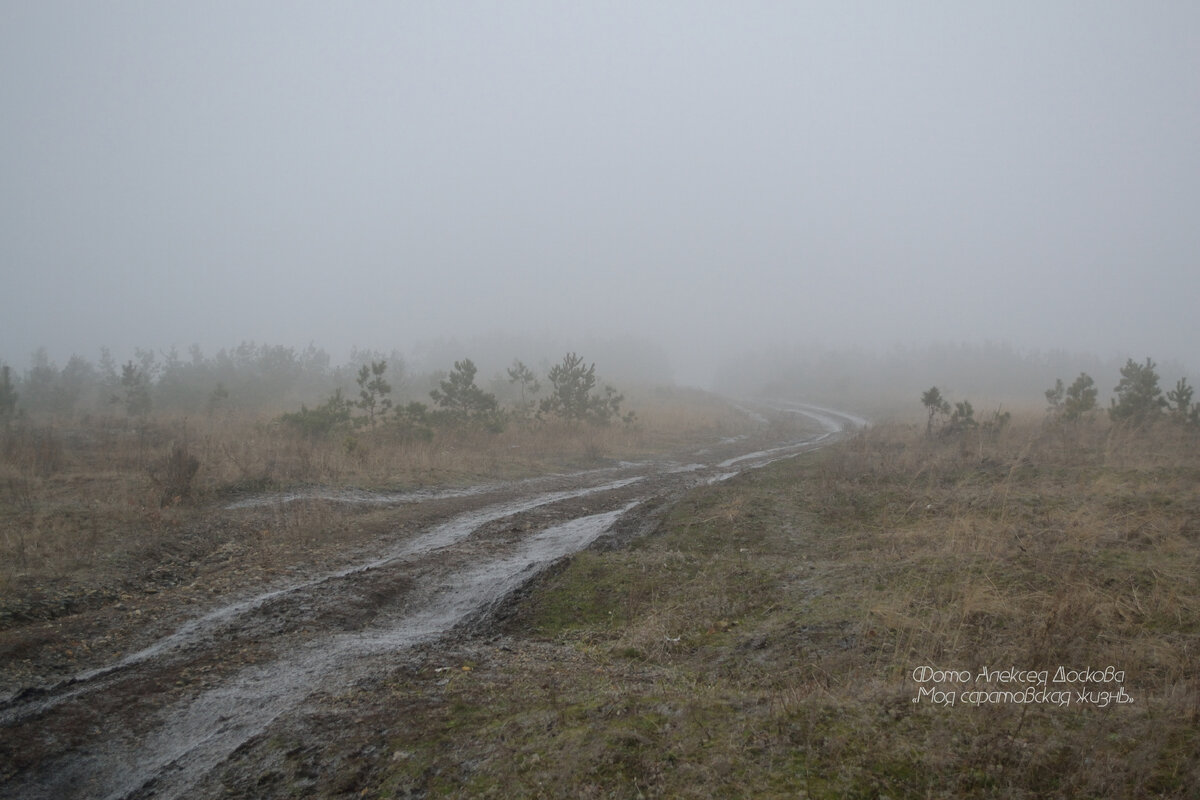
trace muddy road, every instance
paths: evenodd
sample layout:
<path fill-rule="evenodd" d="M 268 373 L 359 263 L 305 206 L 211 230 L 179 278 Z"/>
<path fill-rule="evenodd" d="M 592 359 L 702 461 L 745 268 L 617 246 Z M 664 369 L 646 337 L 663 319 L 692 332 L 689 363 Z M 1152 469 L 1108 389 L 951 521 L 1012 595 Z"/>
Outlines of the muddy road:
<path fill-rule="evenodd" d="M 372 505 L 421 516 L 420 526 L 409 525 L 349 553 L 325 572 L 291 577 L 236 597 L 216 600 L 199 613 L 194 606 L 178 608 L 170 631 L 146 629 L 120 657 L 47 685 L 21 687 L 0 700 L 0 798 L 124 798 L 196 796 L 203 778 L 286 715 L 297 713 L 312 693 L 342 686 L 386 667 L 387 657 L 417 645 L 486 629 L 489 612 L 548 565 L 603 538 L 618 542 L 646 533 L 683 492 L 830 443 L 864 421 L 851 415 L 795 404 L 773 403 L 746 410 L 762 421 L 760 433 L 717 442 L 673 460 L 621 464 L 597 470 L 459 490 L 383 495 L 341 491 L 255 497 L 226 509 L 237 513 L 313 499 L 336 505 Z"/>

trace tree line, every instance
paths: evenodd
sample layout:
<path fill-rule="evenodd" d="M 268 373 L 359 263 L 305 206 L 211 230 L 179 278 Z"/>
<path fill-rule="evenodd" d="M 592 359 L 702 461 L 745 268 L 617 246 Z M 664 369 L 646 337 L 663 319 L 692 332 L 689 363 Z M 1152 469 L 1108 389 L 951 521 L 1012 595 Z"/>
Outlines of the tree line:
<path fill-rule="evenodd" d="M 621 413 L 624 396 L 608 385 L 598 390 L 594 363 L 589 364 L 572 351 L 548 371 L 549 394 L 538 398 L 543 385 L 533 370 L 517 358 L 507 371 L 508 382 L 517 388 L 519 400 L 503 407 L 493 392 L 486 391 L 476 384 L 477 367 L 469 358 L 454 362 L 453 368 L 429 394 L 433 406 L 420 401 L 396 404 L 391 397 L 392 387 L 387 378 L 388 361 L 381 360 L 362 365 L 357 374 L 358 397 L 347 397 L 338 387 L 323 404 L 311 408 L 302 404 L 299 411 L 282 415 L 279 421 L 315 439 L 345 428 L 387 429 L 406 438 L 429 438 L 436 429 L 477 429 L 499 433 L 509 422 L 531 423 L 552 417 L 566 422 L 606 425 L 617 419 L 631 425 L 636 419 L 634 412 Z"/>
<path fill-rule="evenodd" d="M 1167 421 L 1200 431 L 1200 406 L 1194 402 L 1194 387 L 1189 385 L 1186 378 L 1180 378 L 1173 389 L 1163 392 L 1155 363 L 1149 356 L 1142 364 L 1130 358 L 1120 370 L 1120 379 L 1114 390 L 1107 412 L 1111 421 L 1137 428 L 1145 427 L 1161 421 Z M 1047 411 L 1052 419 L 1066 423 L 1076 423 L 1099 413 L 1099 390 L 1093 378 L 1085 372 L 1081 373 L 1068 387 L 1060 377 L 1053 386 L 1044 393 L 1048 406 Z M 935 431 L 950 434 L 980 427 L 970 401 L 964 400 L 952 405 L 935 385 L 921 395 L 921 401 L 927 413 L 927 435 L 932 436 Z M 1008 417 L 997 412 L 992 419 L 982 422 L 983 427 L 1002 425 L 1008 421 Z"/>
<path fill-rule="evenodd" d="M 97 365 L 75 355 L 60 370 L 41 349 L 34 354 L 30 368 L 22 375 L 0 363 L 0 423 L 27 416 L 66 418 L 97 413 L 144 418 L 153 411 L 188 414 L 213 413 L 226 409 L 260 412 L 300 405 L 299 411 L 282 413 L 277 420 L 309 436 L 321 436 L 341 427 L 394 430 L 412 436 L 428 436 L 436 428 L 467 427 L 498 431 L 511 422 L 528 423 L 551 418 L 602 425 L 615 421 L 634 422 L 633 413 L 621 411 L 625 397 L 610 386 L 597 384 L 596 366 L 572 351 L 547 370 L 544 378 L 518 359 L 485 389 L 477 383 L 478 370 L 472 359 L 457 360 L 450 371 L 408 378 L 401 357 L 368 351 L 352 352 L 351 364 L 334 368 L 327 353 L 311 345 L 306 349 L 246 343 L 208 358 L 195 346 L 183 357 L 175 349 L 162 353 L 137 349 L 134 357 L 119 365 L 105 348 Z M 409 384 L 403 400 L 393 388 L 400 383 Z M 306 399 L 323 394 L 327 399 L 310 407 Z"/>
<path fill-rule="evenodd" d="M 33 354 L 29 368 L 21 374 L 7 365 L 0 366 L 0 413 L 68 418 L 72 416 L 115 413 L 141 417 L 153 410 L 191 415 L 229 408 L 253 411 L 275 407 L 318 394 L 331 380 L 340 382 L 346 378 L 346 368 L 333 368 L 328 353 L 314 346 L 301 349 L 248 342 L 207 356 L 195 345 L 184 354 L 173 348 L 164 352 L 137 348 L 133 357 L 119 363 L 107 348 L 102 348 L 98 363 L 74 354 L 61 369 L 41 348 Z"/>

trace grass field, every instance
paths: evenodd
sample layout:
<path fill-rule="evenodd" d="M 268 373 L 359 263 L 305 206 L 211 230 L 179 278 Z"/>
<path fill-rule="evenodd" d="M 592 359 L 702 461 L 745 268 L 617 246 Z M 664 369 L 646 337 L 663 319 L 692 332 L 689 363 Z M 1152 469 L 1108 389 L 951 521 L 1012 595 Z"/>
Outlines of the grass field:
<path fill-rule="evenodd" d="M 1020 418 L 994 439 L 928 440 L 920 426 L 882 425 L 842 445 L 693 492 L 656 532 L 626 549 L 585 552 L 541 579 L 505 620 L 503 644 L 465 652 L 449 674 L 422 663 L 395 672 L 389 684 L 338 699 L 360 723 L 344 744 L 380 751 L 378 760 L 360 764 L 354 784 L 367 796 L 622 797 L 1188 797 L 1200 786 L 1200 557 L 1200 456 L 1194 439 L 1166 426 L 1147 432 L 1117 430 L 1099 422 L 1062 428 Z"/>
<path fill-rule="evenodd" d="M 316 699 L 305 717 L 311 737 L 266 742 L 275 764 L 255 787 L 228 786 L 229 795 L 411 797 L 1190 797 L 1200 782 L 1200 447 L 1195 434 L 1165 423 L 1144 431 L 1111 426 L 1105 419 L 1064 426 L 1020 416 L 998 433 L 927 438 L 922 424 L 879 424 L 843 443 L 691 492 L 674 507 L 655 532 L 623 548 L 587 550 L 545 573 L 505 609 L 491 633 L 407 654 L 383 680 Z M 514 476 L 668 449 L 697 435 L 722 435 L 738 424 L 719 407 L 664 397 L 660 413 L 643 405 L 641 429 L 511 431 L 479 440 L 437 438 L 424 450 L 370 438 L 306 442 L 259 423 L 217 430 L 188 425 L 187 447 L 201 461 L 188 499 L 164 493 L 164 469 L 182 434 L 179 424 L 144 428 L 30 428 L 6 440 L 2 516 L 6 620 L 51 619 L 82 604 L 116 602 L 123 592 L 151 592 L 166 566 L 237 544 L 235 567 L 260 569 L 295 556 L 294 547 L 336 547 L 371 520 L 299 505 L 265 529 L 196 527 L 227 499 L 264 488 L 318 483 L 393 488 Z"/>
<path fill-rule="evenodd" d="M 154 418 L 139 420 L 96 417 L 70 421 L 27 420 L 0 431 L 0 630 L 26 621 L 45 620 L 197 579 L 196 563 L 227 549 L 242 567 L 264 573 L 301 558 L 312 559 L 372 530 L 361 514 L 339 514 L 326 503 L 298 503 L 266 515 L 226 518 L 222 507 L 238 499 L 268 491 L 316 486 L 388 490 L 471 485 L 597 467 L 619 460 L 644 458 L 740 432 L 755 422 L 712 395 L 684 389 L 648 388 L 628 393 L 638 422 L 605 426 L 512 422 L 500 434 L 477 430 L 444 430 L 428 438 L 404 439 L 387 429 L 350 429 L 317 439 L 305 438 L 272 419 L 221 414 L 195 419 Z"/>

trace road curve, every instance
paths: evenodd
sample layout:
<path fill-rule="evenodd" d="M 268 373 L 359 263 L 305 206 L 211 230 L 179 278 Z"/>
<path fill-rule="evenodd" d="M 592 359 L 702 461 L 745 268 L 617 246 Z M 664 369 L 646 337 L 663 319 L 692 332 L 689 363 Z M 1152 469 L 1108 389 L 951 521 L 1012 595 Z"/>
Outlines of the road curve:
<path fill-rule="evenodd" d="M 270 587 L 201 612 L 158 640 L 107 664 L 49 686 L 28 688 L 0 702 L 0 726 L 14 762 L 0 765 L 7 780 L 0 790 L 2 798 L 171 798 L 187 796 L 196 783 L 281 715 L 298 708 L 312 692 L 341 685 L 370 669 L 370 658 L 434 640 L 466 622 L 476 620 L 552 562 L 586 547 L 608 531 L 645 528 L 649 517 L 686 491 L 828 444 L 866 422 L 853 415 L 782 400 L 744 403 L 748 413 L 803 422 L 808 431 L 781 442 L 755 437 L 725 441 L 691 454 L 688 460 L 634 464 L 467 490 L 403 495 L 327 492 L 319 496 L 328 502 L 390 504 L 427 503 L 446 511 L 420 531 L 382 542 L 371 557 L 315 577 Z M 303 496 L 278 495 L 253 502 L 285 504 Z"/>

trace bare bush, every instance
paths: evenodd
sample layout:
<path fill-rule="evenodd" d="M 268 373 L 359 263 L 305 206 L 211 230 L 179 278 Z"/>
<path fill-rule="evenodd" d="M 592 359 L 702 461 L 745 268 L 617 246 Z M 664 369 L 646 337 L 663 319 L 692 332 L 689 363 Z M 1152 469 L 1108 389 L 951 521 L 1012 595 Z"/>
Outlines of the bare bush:
<path fill-rule="evenodd" d="M 175 444 L 170 454 L 152 472 L 152 477 L 160 489 L 160 506 L 167 506 L 190 500 L 192 495 L 192 483 L 200 466 L 199 459 L 190 453 L 186 444 Z"/>

